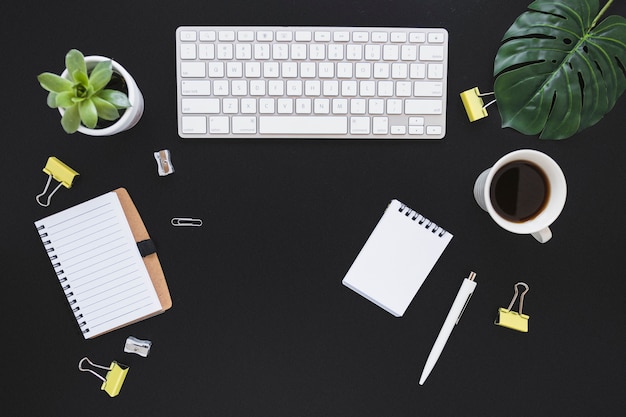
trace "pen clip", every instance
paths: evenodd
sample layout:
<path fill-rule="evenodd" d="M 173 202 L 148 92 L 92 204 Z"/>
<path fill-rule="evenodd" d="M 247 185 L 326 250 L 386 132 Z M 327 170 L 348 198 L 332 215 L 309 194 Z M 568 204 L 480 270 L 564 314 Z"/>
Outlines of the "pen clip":
<path fill-rule="evenodd" d="M 459 322 L 471 298 L 473 294 L 473 292 L 469 294 L 465 303 L 455 323 L 456 326 Z"/>
<path fill-rule="evenodd" d="M 469 294 L 461 311 L 455 323 L 456 326 L 459 323 L 460 319 L 464 312 L 473 294 L 473 289 Z M 474 281 L 476 277 L 476 273 L 472 270 L 469 275 L 466 279 L 473 282 Z"/>

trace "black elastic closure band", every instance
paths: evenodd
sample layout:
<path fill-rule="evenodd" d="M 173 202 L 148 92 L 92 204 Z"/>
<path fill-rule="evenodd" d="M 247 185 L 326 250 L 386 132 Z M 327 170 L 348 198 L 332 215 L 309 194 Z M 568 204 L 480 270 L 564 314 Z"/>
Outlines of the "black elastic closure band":
<path fill-rule="evenodd" d="M 137 245 L 140 253 L 142 257 L 145 257 L 151 254 L 156 253 L 156 247 L 154 243 L 151 239 L 147 239 L 139 242 L 137 242 Z"/>

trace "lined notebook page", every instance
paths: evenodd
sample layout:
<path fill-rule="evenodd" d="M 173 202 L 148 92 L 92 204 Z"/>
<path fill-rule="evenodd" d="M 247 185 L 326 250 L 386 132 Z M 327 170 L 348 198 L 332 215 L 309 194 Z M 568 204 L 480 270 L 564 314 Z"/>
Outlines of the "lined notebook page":
<path fill-rule="evenodd" d="M 156 293 L 125 216 L 117 194 L 111 192 L 40 220 L 35 223 L 59 280 L 85 338 L 91 338 L 128 323 L 161 311 L 161 306 Z"/>

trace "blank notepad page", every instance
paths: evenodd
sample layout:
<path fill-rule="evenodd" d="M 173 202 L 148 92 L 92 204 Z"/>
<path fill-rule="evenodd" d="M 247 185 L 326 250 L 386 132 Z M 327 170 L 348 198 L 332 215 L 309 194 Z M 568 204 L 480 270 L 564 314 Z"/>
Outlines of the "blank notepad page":
<path fill-rule="evenodd" d="M 85 338 L 91 338 L 154 313 L 161 310 L 161 305 L 125 216 L 117 194 L 111 192 L 45 218 L 35 223 L 59 280 Z"/>
<path fill-rule="evenodd" d="M 422 284 L 451 240 L 453 235 L 415 211 L 409 208 L 397 200 L 392 200 L 344 278 L 343 284 L 397 317 L 402 316 Z"/>

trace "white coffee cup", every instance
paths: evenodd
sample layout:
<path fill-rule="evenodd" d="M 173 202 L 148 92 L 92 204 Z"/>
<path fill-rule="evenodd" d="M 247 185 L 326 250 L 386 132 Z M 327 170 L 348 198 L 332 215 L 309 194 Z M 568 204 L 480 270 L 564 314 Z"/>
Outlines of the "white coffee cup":
<path fill-rule="evenodd" d="M 474 196 L 479 206 L 488 213 L 497 224 L 506 230 L 519 234 L 531 234 L 539 243 L 544 243 L 551 239 L 552 233 L 549 227 L 556 219 L 562 211 L 566 200 L 567 188 L 565 177 L 560 167 L 552 158 L 541 152 L 529 149 L 521 149 L 502 156 L 492 167 L 482 172 L 478 177 L 474 186 Z M 540 210 L 530 218 L 513 221 L 504 217 L 495 210 L 491 194 L 494 177 L 502 168 L 511 163 L 518 162 L 529 163 L 542 171 L 547 187 L 547 191 L 544 202 Z"/>

